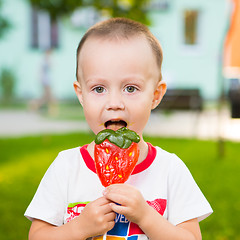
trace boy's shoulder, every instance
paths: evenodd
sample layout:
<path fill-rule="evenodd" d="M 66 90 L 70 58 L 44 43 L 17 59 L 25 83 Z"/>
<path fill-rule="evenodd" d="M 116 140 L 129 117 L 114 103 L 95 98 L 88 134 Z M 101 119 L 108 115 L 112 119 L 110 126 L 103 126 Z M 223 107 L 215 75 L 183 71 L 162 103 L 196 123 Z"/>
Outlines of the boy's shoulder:
<path fill-rule="evenodd" d="M 156 156 L 157 157 L 162 159 L 166 161 L 179 161 L 179 160 L 181 161 L 179 157 L 174 153 L 172 153 L 163 149 L 159 146 L 155 146 L 156 152 L 157 153 Z"/>
<path fill-rule="evenodd" d="M 174 153 L 169 152 L 165 150 L 158 146 L 155 146 L 156 150 L 157 150 L 156 159 L 158 161 L 154 161 L 162 165 L 163 165 L 173 168 L 182 167 L 186 167 L 185 163 Z"/>
<path fill-rule="evenodd" d="M 52 165 L 62 167 L 73 166 L 78 162 L 81 157 L 80 150 L 81 147 L 75 147 L 73 148 L 67 149 L 60 152 L 59 152 L 57 156 L 53 162 Z"/>
<path fill-rule="evenodd" d="M 60 151 L 58 155 L 64 157 L 72 156 L 80 153 L 80 148 L 82 147 L 77 146 L 79 147 L 75 147 L 73 148 L 67 149 Z"/>

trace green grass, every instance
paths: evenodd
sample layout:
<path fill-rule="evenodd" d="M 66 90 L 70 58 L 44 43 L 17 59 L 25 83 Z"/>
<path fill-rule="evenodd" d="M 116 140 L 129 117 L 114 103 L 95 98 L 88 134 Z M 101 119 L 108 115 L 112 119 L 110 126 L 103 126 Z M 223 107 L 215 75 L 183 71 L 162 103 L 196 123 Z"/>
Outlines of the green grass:
<path fill-rule="evenodd" d="M 44 173 L 59 151 L 88 143 L 95 137 L 89 134 L 77 133 L 79 134 L 57 135 L 50 135 L 12 139 L 0 139 L 0 210 L 1 214 L 0 221 L 0 239 L 9 240 L 23 240 L 27 238 L 30 222 L 23 217 L 24 212 L 31 200 Z M 225 142 L 225 156 L 220 159 L 217 153 L 217 143 L 213 141 L 206 141 L 175 139 L 167 139 L 146 137 L 147 141 L 160 146 L 167 151 L 176 153 L 186 163 L 198 184 L 214 209 L 214 213 L 200 224 L 204 240 L 240 240 L 239 226 L 240 208 L 239 174 L 240 166 L 239 155 L 240 143 Z"/>

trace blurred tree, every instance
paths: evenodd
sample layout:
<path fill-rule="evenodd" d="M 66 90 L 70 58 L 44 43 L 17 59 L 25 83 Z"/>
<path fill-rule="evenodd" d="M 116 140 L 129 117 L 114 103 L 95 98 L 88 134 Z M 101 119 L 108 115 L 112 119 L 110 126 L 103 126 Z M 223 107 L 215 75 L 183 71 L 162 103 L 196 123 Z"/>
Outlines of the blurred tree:
<path fill-rule="evenodd" d="M 0 75 L 0 89 L 2 93 L 2 97 L 1 100 L 2 100 L 4 104 L 8 104 L 13 100 L 14 94 L 14 90 L 16 81 L 14 73 L 10 69 L 6 68 L 3 68 Z"/>
<path fill-rule="evenodd" d="M 146 14 L 147 10 L 147 6 L 150 0 L 76 0 L 48 0 L 50 1 L 42 0 L 29 0 L 32 5 L 40 9 L 45 10 L 49 13 L 53 20 L 54 19 L 63 16 L 69 15 L 78 9 L 93 6 L 97 11 L 102 12 L 102 11 L 106 13 L 112 17 L 127 17 L 146 24 L 150 24 L 150 21 Z"/>
<path fill-rule="evenodd" d="M 3 37 L 3 36 L 8 29 L 10 28 L 10 24 L 8 20 L 3 16 L 1 14 L 2 2 L 4 1 L 0 0 L 0 38 Z"/>

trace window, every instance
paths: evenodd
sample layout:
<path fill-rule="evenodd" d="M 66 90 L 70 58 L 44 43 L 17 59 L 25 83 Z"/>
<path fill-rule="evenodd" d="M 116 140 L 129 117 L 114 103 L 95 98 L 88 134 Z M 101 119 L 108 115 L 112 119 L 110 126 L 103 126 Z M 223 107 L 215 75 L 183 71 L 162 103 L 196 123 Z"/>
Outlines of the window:
<path fill-rule="evenodd" d="M 31 22 L 31 45 L 33 48 L 46 49 L 54 48 L 58 47 L 58 29 L 57 22 L 52 20 L 49 14 L 45 11 L 39 10 L 33 7 L 32 9 Z"/>
<path fill-rule="evenodd" d="M 199 11 L 195 10 L 185 10 L 184 13 L 184 44 L 187 45 L 194 45 L 198 44 L 199 40 L 198 31 L 199 33 L 198 25 L 199 27 Z"/>
<path fill-rule="evenodd" d="M 150 0 L 152 1 L 148 1 L 148 6 L 149 10 L 165 10 L 169 9 L 170 5 L 169 0 Z"/>

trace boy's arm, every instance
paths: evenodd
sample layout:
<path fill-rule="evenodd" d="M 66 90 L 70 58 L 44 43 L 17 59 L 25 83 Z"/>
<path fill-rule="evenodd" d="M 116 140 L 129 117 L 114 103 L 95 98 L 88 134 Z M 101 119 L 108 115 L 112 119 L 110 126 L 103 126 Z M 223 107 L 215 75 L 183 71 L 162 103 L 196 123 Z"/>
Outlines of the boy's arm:
<path fill-rule="evenodd" d="M 86 205 L 86 206 L 79 216 L 74 219 L 68 223 L 58 227 L 37 219 L 33 221 L 29 233 L 29 240 L 50 240 L 54 239 L 63 240 L 83 240 L 93 236 L 102 235 L 113 228 L 115 223 L 114 221 L 115 217 L 115 212 L 114 214 L 109 204 L 111 202 L 104 197 L 98 199 Z"/>
<path fill-rule="evenodd" d="M 145 200 L 137 189 L 129 185 L 125 184 L 115 184 L 108 187 L 104 192 L 104 196 L 111 201 L 118 203 L 118 204 L 111 203 L 112 210 L 120 214 L 123 214 L 128 220 L 137 224 L 148 237 L 151 240 L 164 240 L 168 239 L 175 240 L 202 240 L 200 228 L 197 219 L 193 219 L 182 223 L 176 226 L 173 225 L 168 221 L 153 208 L 147 204 Z"/>
<path fill-rule="evenodd" d="M 58 240 L 64 239 L 66 240 L 71 239 L 73 233 L 69 230 L 71 229 L 67 229 L 67 225 L 64 225 L 60 227 L 57 227 L 46 222 L 36 219 L 32 222 L 32 224 L 29 233 L 29 240 L 46 239 L 50 239 L 48 240 L 55 239 L 60 239 Z M 84 239 L 82 237 L 78 239 Z"/>
<path fill-rule="evenodd" d="M 155 210 L 152 207 L 148 206 L 149 210 L 148 212 L 139 224 L 140 227 L 151 240 L 158 239 L 185 240 L 202 240 L 201 233 L 198 221 L 196 218 L 182 223 L 175 226 L 173 225 L 164 218 Z"/>

